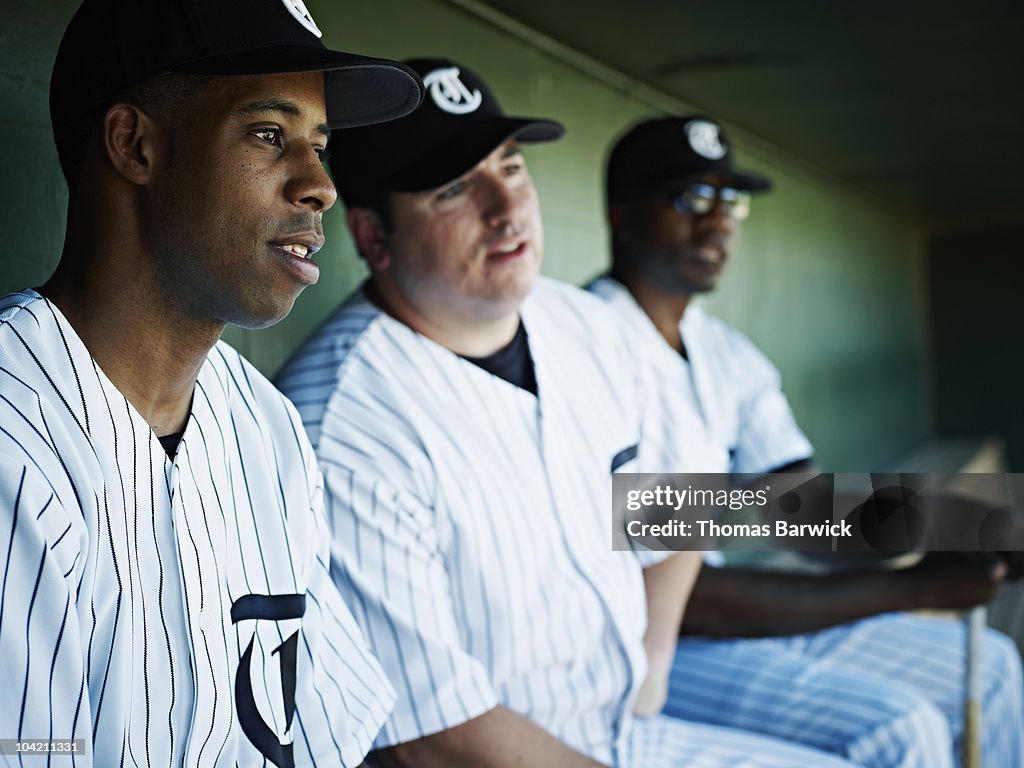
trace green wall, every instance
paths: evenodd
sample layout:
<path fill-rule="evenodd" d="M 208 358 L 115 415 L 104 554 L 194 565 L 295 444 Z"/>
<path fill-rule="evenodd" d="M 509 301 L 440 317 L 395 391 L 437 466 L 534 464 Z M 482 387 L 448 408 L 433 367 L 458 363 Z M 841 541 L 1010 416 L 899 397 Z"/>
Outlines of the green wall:
<path fill-rule="evenodd" d="M 1021 398 L 1024 365 L 1020 347 L 1024 332 L 1021 292 L 1024 287 L 1024 226 L 1010 228 L 991 228 L 976 232 L 935 235 L 930 243 L 930 292 L 933 334 L 935 339 L 937 424 L 943 435 L 959 436 L 998 435 L 1005 443 L 1010 472 L 1024 472 L 1024 403 Z"/>
<path fill-rule="evenodd" d="M 928 339 L 922 239 L 915 229 L 872 207 L 841 184 L 766 145 L 750 132 L 734 131 L 741 163 L 775 179 L 777 191 L 758 200 L 724 284 L 706 304 L 752 336 L 778 365 L 799 420 L 815 444 L 822 465 L 840 472 L 876 468 L 906 452 L 929 434 Z M 528 149 L 528 159 L 541 193 L 546 223 L 546 274 L 578 283 L 606 267 L 606 242 L 601 206 L 601 171 L 606 147 L 629 123 L 655 112 L 627 87 L 612 87 L 443 0 L 382 0 L 368 4 L 306 0 L 330 46 L 397 58 L 440 54 L 459 59 L 485 75 L 509 111 L 558 118 L 569 131 L 560 143 Z M 45 91 L 59 36 L 76 3 L 64 1 L 27 4 L 5 10 L 0 36 L 0 98 L 6 106 L 1 120 L 8 151 L 0 157 L 0 224 L 10 243 L 0 263 L 0 290 L 40 284 L 53 268 L 62 242 L 66 196 L 49 133 Z M 325 216 L 329 244 L 317 259 L 322 265 L 321 282 L 302 296 L 291 316 L 276 327 L 257 332 L 229 329 L 225 336 L 266 372 L 272 374 L 294 348 L 359 280 L 364 271 L 353 253 L 339 205 Z"/>

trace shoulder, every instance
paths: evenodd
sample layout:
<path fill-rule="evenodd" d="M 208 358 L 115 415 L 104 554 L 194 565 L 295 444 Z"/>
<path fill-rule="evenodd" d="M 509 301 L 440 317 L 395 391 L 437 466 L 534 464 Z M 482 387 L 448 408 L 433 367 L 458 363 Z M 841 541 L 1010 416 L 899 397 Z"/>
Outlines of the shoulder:
<path fill-rule="evenodd" d="M 550 279 L 542 279 L 523 307 L 523 319 L 531 339 L 531 350 L 535 338 L 541 334 L 545 336 L 545 346 L 561 355 L 574 355 L 594 361 L 606 377 L 633 376 L 628 372 L 633 368 L 636 356 L 631 344 L 627 326 L 607 302 L 582 289 Z M 621 381 L 615 386 L 624 386 Z"/>
<path fill-rule="evenodd" d="M 541 277 L 523 305 L 522 313 L 529 332 L 531 322 L 544 327 L 545 332 L 563 334 L 587 343 L 619 341 L 622 335 L 616 315 L 601 298 L 583 289 L 549 278 Z"/>
<path fill-rule="evenodd" d="M 656 358 L 667 354 L 670 358 L 676 358 L 675 353 L 665 342 L 662 336 L 644 310 L 637 302 L 629 290 L 621 283 L 610 276 L 605 275 L 597 278 L 587 284 L 586 290 L 602 299 L 613 313 L 622 333 L 626 335 L 634 348 L 643 347 L 650 350 L 644 354 L 652 355 Z"/>
<path fill-rule="evenodd" d="M 24 453 L 36 457 L 75 445 L 90 454 L 87 399 L 92 401 L 97 389 L 88 373 L 92 360 L 74 332 L 51 303 L 32 290 L 0 297 L 0 423 L 4 427 L 0 434 L 5 440 L 16 442 Z"/>
<path fill-rule="evenodd" d="M 691 331 L 705 337 L 714 337 L 719 340 L 724 339 L 749 343 L 749 339 L 740 331 L 723 319 L 706 311 L 699 303 L 691 301 L 682 320 L 682 326 L 685 331 Z"/>
<path fill-rule="evenodd" d="M 587 282 L 584 286 L 584 290 L 606 301 L 615 301 L 620 299 L 624 294 L 628 296 L 628 290 L 617 280 L 608 275 L 600 275 Z"/>
<path fill-rule="evenodd" d="M 762 370 L 766 375 L 777 376 L 777 371 L 774 365 L 760 348 L 742 332 L 724 320 L 707 312 L 698 305 L 692 305 L 687 309 L 682 325 L 684 337 L 689 344 L 694 340 L 709 354 L 732 365 L 748 370 L 752 368 Z"/>
<path fill-rule="evenodd" d="M 333 384 L 340 368 L 368 330 L 383 313 L 367 300 L 360 289 L 348 297 L 342 304 L 299 348 L 275 376 L 274 381 L 278 388 L 296 402 L 306 399 L 325 383 Z"/>
<path fill-rule="evenodd" d="M 360 289 L 348 297 L 343 303 L 299 348 L 274 378 L 274 383 L 297 408 L 315 445 L 317 441 L 317 430 L 327 404 L 337 388 L 344 368 L 351 358 L 354 350 L 362 344 L 365 336 L 383 314 L 367 300 Z"/>
<path fill-rule="evenodd" d="M 633 407 L 641 385 L 641 359 L 645 359 L 647 353 L 639 353 L 636 345 L 631 342 L 621 320 L 605 301 L 579 288 L 543 278 L 524 304 L 522 314 L 539 377 L 556 371 L 560 385 L 571 390 L 579 389 L 587 392 L 590 399 L 597 398 L 600 387 L 608 392 L 609 401 L 628 408 Z"/>
<path fill-rule="evenodd" d="M 746 350 L 760 350 L 745 334 L 723 319 L 706 311 L 699 304 L 691 303 L 684 316 L 682 323 L 684 331 L 698 334 L 701 338 L 709 340 L 722 347 Z"/>
<path fill-rule="evenodd" d="M 14 317 L 22 310 L 29 309 L 34 305 L 38 305 L 45 303 L 45 299 L 35 291 L 30 289 L 21 291 L 13 292 L 0 296 L 0 322 L 5 324 Z"/>
<path fill-rule="evenodd" d="M 6 323 L 19 316 L 23 321 L 27 317 L 32 317 L 51 311 L 46 308 L 52 306 L 48 300 L 34 289 L 26 289 L 19 291 L 11 292 L 0 296 L 0 323 Z"/>
<path fill-rule="evenodd" d="M 453 397 L 446 399 L 446 377 L 458 363 L 458 357 L 384 314 L 357 291 L 307 340 L 274 380 L 298 411 L 304 430 L 324 464 L 369 467 L 391 466 L 390 461 L 408 462 L 410 457 L 425 453 L 424 434 L 432 433 Z"/>
<path fill-rule="evenodd" d="M 345 359 L 352 348 L 383 313 L 367 300 L 361 289 L 351 295 L 322 323 L 285 364 L 275 378 L 276 384 L 287 393 L 323 376 L 330 376 Z"/>
<path fill-rule="evenodd" d="M 636 302 L 626 287 L 610 276 L 601 276 L 586 284 L 585 289 L 588 293 L 600 298 L 604 302 L 618 315 L 643 315 L 643 311 Z"/>
<path fill-rule="evenodd" d="M 0 390 L 6 398 L 15 393 L 26 394 L 35 391 L 33 380 L 44 372 L 46 367 L 46 340 L 50 335 L 49 313 L 45 300 L 34 292 L 26 291 L 0 296 Z M 38 362 L 33 365 L 33 356 Z"/>
<path fill-rule="evenodd" d="M 34 291 L 27 290 L 0 296 L 0 336 L 5 340 L 2 346 L 4 362 L 10 362 L 23 356 L 28 358 L 27 349 L 43 342 L 56 328 L 53 308 L 46 299 Z"/>

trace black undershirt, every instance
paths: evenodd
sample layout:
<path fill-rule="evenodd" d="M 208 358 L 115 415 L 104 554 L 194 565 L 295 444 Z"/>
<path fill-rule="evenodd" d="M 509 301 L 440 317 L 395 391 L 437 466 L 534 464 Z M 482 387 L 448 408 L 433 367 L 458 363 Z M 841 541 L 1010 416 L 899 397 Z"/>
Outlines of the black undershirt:
<path fill-rule="evenodd" d="M 530 353 L 527 334 L 521 321 L 516 333 L 510 343 L 489 356 L 478 358 L 463 356 L 461 357 L 488 372 L 536 396 L 538 390 L 533 361 Z"/>
<path fill-rule="evenodd" d="M 179 444 L 183 436 L 183 432 L 179 432 L 162 436 L 158 436 L 158 439 L 169 458 L 173 459 Z"/>

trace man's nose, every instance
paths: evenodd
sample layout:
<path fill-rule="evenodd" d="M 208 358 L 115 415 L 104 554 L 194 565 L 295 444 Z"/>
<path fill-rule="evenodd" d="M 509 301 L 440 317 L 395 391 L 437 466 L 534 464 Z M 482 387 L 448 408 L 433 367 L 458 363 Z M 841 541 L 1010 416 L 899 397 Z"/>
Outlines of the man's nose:
<path fill-rule="evenodd" d="M 337 192 L 315 149 L 311 146 L 298 150 L 292 166 L 292 175 L 285 187 L 285 195 L 293 205 L 310 207 L 315 211 L 321 213 L 333 206 L 337 198 Z"/>
<path fill-rule="evenodd" d="M 529 191 L 524 183 L 514 186 L 510 185 L 506 180 L 496 175 L 488 174 L 481 184 L 482 205 L 483 217 L 488 226 L 499 228 L 519 219 L 521 211 L 525 205 Z"/>
<path fill-rule="evenodd" d="M 731 214 L 727 208 L 720 199 L 716 199 L 714 206 L 708 213 L 702 216 L 698 217 L 698 228 L 728 234 L 735 232 L 738 226 L 738 222 Z"/>

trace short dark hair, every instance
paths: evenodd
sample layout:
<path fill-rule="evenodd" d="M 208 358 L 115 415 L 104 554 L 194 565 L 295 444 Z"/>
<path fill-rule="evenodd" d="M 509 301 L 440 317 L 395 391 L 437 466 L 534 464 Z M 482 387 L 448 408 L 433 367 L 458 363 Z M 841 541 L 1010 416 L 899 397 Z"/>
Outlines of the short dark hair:
<path fill-rule="evenodd" d="M 379 191 L 374 194 L 369 196 L 366 202 L 360 206 L 369 209 L 377 216 L 382 228 L 387 235 L 394 231 L 393 209 L 390 191 Z"/>
<path fill-rule="evenodd" d="M 107 111 L 113 105 L 119 103 L 130 103 L 159 119 L 168 119 L 181 110 L 184 105 L 195 99 L 196 92 L 206 86 L 213 80 L 212 76 L 171 73 L 165 73 L 138 83 L 121 92 L 76 136 L 73 142 L 66 143 L 59 155 L 62 170 L 72 196 L 78 187 L 86 155 L 90 144 L 98 138 L 98 132 Z"/>

